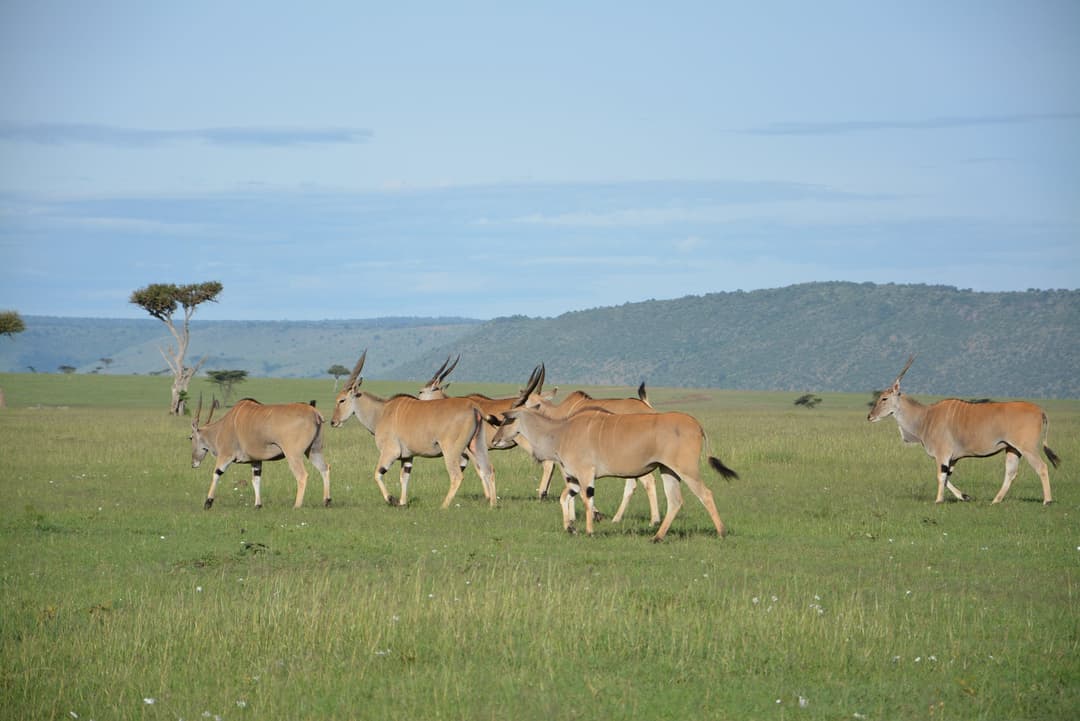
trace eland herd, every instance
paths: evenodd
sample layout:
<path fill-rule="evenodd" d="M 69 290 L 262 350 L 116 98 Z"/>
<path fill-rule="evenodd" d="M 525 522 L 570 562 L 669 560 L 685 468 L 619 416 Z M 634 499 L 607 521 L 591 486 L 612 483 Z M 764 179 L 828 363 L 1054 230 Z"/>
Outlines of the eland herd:
<path fill-rule="evenodd" d="M 450 483 L 442 508 L 450 507 L 470 462 L 474 465 L 490 507 L 497 504 L 495 477 L 488 450 L 521 447 L 542 465 L 538 495 L 546 497 L 556 465 L 566 480 L 559 500 L 565 531 L 575 532 L 575 497 L 583 495 L 586 533 L 593 534 L 595 520 L 602 516 L 593 503 L 595 479 L 605 476 L 625 479 L 623 499 L 612 521 L 620 521 L 638 482 L 646 489 L 653 525 L 660 524 L 652 540 L 663 541 L 682 505 L 682 483 L 703 503 L 719 536 L 727 532 L 700 471 L 702 461 L 724 478 L 738 478 L 738 474 L 710 452 L 702 424 L 686 413 L 657 411 L 649 402 L 643 382 L 636 398 L 598 399 L 576 390 L 556 404 L 553 393 L 544 394 L 545 366 L 537 365 L 519 395 L 495 399 L 478 394 L 455 397 L 446 394 L 447 378 L 459 361 L 446 361 L 416 395 L 400 394 L 385 399 L 361 389 L 365 350 L 337 396 L 330 426 L 340 428 L 354 415 L 372 435 L 379 454 L 373 476 L 386 503 L 405 506 L 414 457 L 443 457 Z M 915 359 L 911 357 L 889 388 L 880 393 L 867 418 L 871 423 L 893 415 L 905 443 L 920 443 L 937 465 L 937 503 L 944 502 L 946 489 L 961 501 L 971 500 L 949 481 L 958 459 L 988 456 L 1005 451 L 1005 481 L 992 503 L 1001 503 L 1017 474 L 1022 456 L 1040 477 L 1044 505 L 1053 502 L 1047 467 L 1039 451 L 1056 467 L 1061 459 L 1046 445 L 1047 419 L 1042 407 L 1026 402 L 972 402 L 949 398 L 926 406 L 900 392 L 900 381 Z M 204 423 L 201 398 L 192 425 L 192 467 L 198 468 L 208 452 L 217 458 L 204 508 L 211 509 L 220 477 L 231 463 L 251 464 L 256 509 L 261 507 L 260 482 L 263 461 L 285 459 L 298 484 L 294 507 L 302 505 L 308 474 L 302 458 L 306 456 L 323 477 L 323 505 L 331 505 L 329 467 L 322 453 L 324 418 L 311 403 L 265 404 L 246 397 L 215 422 L 211 420 L 218 405 L 214 400 Z M 401 461 L 399 498 L 390 494 L 383 478 L 395 461 Z M 659 471 L 668 510 L 661 521 L 653 472 Z"/>

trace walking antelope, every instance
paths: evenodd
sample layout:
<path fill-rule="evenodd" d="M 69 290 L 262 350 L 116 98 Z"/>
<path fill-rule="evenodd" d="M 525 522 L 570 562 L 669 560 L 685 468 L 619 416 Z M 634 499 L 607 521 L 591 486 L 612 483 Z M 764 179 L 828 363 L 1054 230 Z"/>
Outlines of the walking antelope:
<path fill-rule="evenodd" d="M 936 462 L 938 486 L 936 503 L 943 503 L 946 488 L 959 500 L 970 500 L 969 496 L 959 491 L 949 479 L 958 460 L 967 457 L 988 457 L 1005 450 L 1006 456 L 1004 483 L 993 500 L 995 504 L 1001 502 L 1007 493 L 1018 471 L 1020 458 L 1024 457 L 1039 476 L 1042 484 L 1044 506 L 1052 502 L 1048 470 L 1039 453 L 1040 448 L 1056 468 L 1060 459 L 1045 443 L 1048 422 L 1045 412 L 1039 406 L 1026 402 L 968 402 L 956 399 L 946 399 L 926 406 L 900 393 L 900 381 L 915 359 L 911 356 L 891 387 L 882 392 L 868 415 L 868 421 L 876 422 L 890 415 L 896 418 L 903 441 L 910 444 L 919 443 Z"/>
<path fill-rule="evenodd" d="M 565 419 L 585 409 L 600 409 L 613 413 L 655 413 L 653 406 L 649 403 L 644 382 L 639 385 L 637 398 L 611 398 L 597 399 L 580 390 L 573 391 L 557 404 L 535 392 L 528 396 L 523 406 L 538 409 L 546 416 L 555 419 Z M 617 523 L 621 521 L 635 488 L 635 482 L 639 482 L 646 491 L 650 507 L 650 521 L 652 526 L 661 522 L 657 498 L 655 482 L 651 472 L 637 478 L 626 478 L 623 497 L 617 512 L 612 518 L 612 522 Z M 553 473 L 549 465 L 542 479 L 539 491 L 541 499 L 546 498 Z M 598 520 L 601 516 L 592 503 L 592 498 L 585 499 L 590 511 Z M 565 486 L 560 498 L 560 503 L 565 503 L 570 486 Z"/>
<path fill-rule="evenodd" d="M 445 390 L 449 384 L 446 379 L 460 360 L 460 355 L 451 364 L 449 357 L 421 389 L 416 396 L 422 400 L 437 400 L 449 398 Z M 512 408 L 520 396 L 514 396 L 499 398 L 491 398 L 482 394 L 469 394 L 463 397 L 475 402 L 483 411 L 485 419 L 494 418 L 501 419 L 503 413 Z M 540 499 L 546 497 L 554 467 L 554 461 L 543 461 L 540 484 Z M 491 442 L 495 432 L 495 426 L 484 422 L 484 436 L 488 449 L 495 449 Z M 536 384 L 532 395 L 549 402 L 554 394 L 548 395 L 541 394 L 543 379 L 542 376 Z M 534 369 L 527 383 L 527 387 L 532 387 L 543 370 L 542 365 Z M 526 440 L 519 443 L 526 452 L 530 452 Z M 511 448 L 518 444 L 514 443 L 502 447 L 506 449 Z M 467 460 L 463 459 L 462 468 L 463 473 Z M 659 522 L 658 514 L 654 514 L 655 522 Z M 654 506 L 655 508 L 655 489 L 653 491 Z"/>
<path fill-rule="evenodd" d="M 723 537 L 726 531 L 717 511 L 712 494 L 699 476 L 699 466 L 705 443 L 705 434 L 699 423 L 689 415 L 679 412 L 616 414 L 601 410 L 583 410 L 568 418 L 559 420 L 546 417 L 538 409 L 519 406 L 506 412 L 493 441 L 496 446 L 512 442 L 520 436 L 528 440 L 535 458 L 557 460 L 567 480 L 569 491 L 562 503 L 564 529 L 574 532 L 574 498 L 584 486 L 587 499 L 594 495 L 594 482 L 597 477 L 639 478 L 658 468 L 663 479 L 668 511 L 652 540 L 662 541 L 683 504 L 679 482 L 683 480 L 705 506 L 719 535 Z M 708 456 L 710 466 L 726 478 L 738 478 L 737 474 L 714 456 Z M 593 514 L 586 509 L 586 533 L 593 533 Z"/>
<path fill-rule="evenodd" d="M 298 483 L 294 509 L 302 506 L 308 474 L 302 458 L 306 455 L 322 476 L 324 505 L 331 505 L 329 467 L 322 455 L 322 426 L 324 419 L 312 405 L 301 403 L 265 405 L 251 398 L 240 399 L 219 421 L 210 422 L 218 401 L 213 402 L 205 424 L 200 426 L 202 402 L 201 396 L 192 425 L 192 467 L 197 469 L 208 452 L 217 457 L 212 480 L 204 505 L 205 510 L 212 508 L 219 479 L 231 462 L 251 464 L 256 508 L 261 508 L 261 474 L 263 461 L 285 459 Z"/>
<path fill-rule="evenodd" d="M 338 394 L 331 422 L 332 427 L 340 427 L 354 414 L 364 427 L 373 434 L 379 455 L 374 478 L 387 504 L 403 506 L 407 505 L 408 487 L 414 457 L 443 457 L 450 480 L 449 489 L 441 508 L 448 508 L 461 484 L 466 457 L 474 461 L 486 496 L 491 506 L 496 505 L 494 471 L 490 463 L 482 434 L 484 416 L 479 406 L 470 400 L 462 398 L 422 401 L 413 396 L 402 394 L 385 399 L 360 390 L 363 379 L 360 374 L 366 358 L 366 350 L 354 368 L 342 391 Z M 391 465 L 398 460 L 402 462 L 400 475 L 401 495 L 398 500 L 388 493 L 383 477 Z"/>

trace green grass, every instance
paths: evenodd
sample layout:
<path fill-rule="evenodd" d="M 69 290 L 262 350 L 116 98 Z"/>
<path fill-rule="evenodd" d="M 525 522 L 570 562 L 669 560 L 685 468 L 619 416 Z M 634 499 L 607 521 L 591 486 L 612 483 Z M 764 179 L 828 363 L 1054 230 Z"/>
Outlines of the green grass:
<path fill-rule="evenodd" d="M 600 523 L 595 538 L 564 535 L 557 504 L 534 500 L 538 469 L 518 451 L 493 453 L 501 502 L 488 510 L 471 469 L 452 509 L 438 509 L 448 483 L 440 460 L 417 460 L 407 509 L 385 507 L 372 479 L 374 443 L 355 421 L 326 433 L 335 508 L 321 509 L 317 483 L 310 483 L 304 509 L 290 508 L 295 484 L 283 463 L 264 466 L 264 509 L 255 512 L 246 465 L 228 470 L 212 511 L 201 510 L 211 469 L 190 469 L 189 420 L 167 417 L 168 378 L 0 374 L 10 407 L 0 412 L 0 486 L 6 502 L 0 518 L 0 683 L 7 718 L 107 719 L 296 718 L 444 719 L 667 718 L 767 719 L 1064 719 L 1080 708 L 1080 497 L 1074 469 L 1080 461 L 1080 401 L 1049 401 L 1050 444 L 1065 462 L 1050 474 L 1057 503 L 1043 509 L 1037 477 L 1025 464 L 1005 504 L 989 505 L 1003 474 L 1003 458 L 961 462 L 953 480 L 977 502 L 935 506 L 933 461 L 920 449 L 902 446 L 894 422 L 866 423 L 867 396 L 825 394 L 817 410 L 793 408 L 795 394 L 649 389 L 655 404 L 690 411 L 704 423 L 714 452 L 743 477 L 730 483 L 707 477 L 732 536 L 718 540 L 705 511 L 691 495 L 664 544 L 650 544 L 647 503 L 639 491 L 622 526 Z M 319 408 L 330 409 L 333 382 L 252 379 L 237 391 L 267 401 L 318 399 Z M 622 482 L 611 479 L 598 482 L 598 505 L 610 513 L 618 505 Z M 512 393 L 512 386 L 462 386 L 456 392 Z M 371 385 L 375 392 L 416 389 L 388 383 Z M 626 389 L 594 389 L 596 395 L 632 394 Z"/>

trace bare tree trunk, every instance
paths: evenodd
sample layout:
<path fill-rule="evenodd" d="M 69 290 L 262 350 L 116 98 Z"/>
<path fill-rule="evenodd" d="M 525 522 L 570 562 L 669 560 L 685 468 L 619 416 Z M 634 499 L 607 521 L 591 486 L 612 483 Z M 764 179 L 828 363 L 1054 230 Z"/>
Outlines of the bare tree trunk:
<path fill-rule="evenodd" d="M 173 374 L 173 382 L 171 396 L 170 415 L 183 415 L 186 411 L 185 399 L 187 390 L 192 379 L 206 360 L 205 356 L 193 367 L 186 366 L 184 362 L 190 338 L 189 324 L 195 307 L 185 308 L 185 316 L 182 329 L 178 330 L 169 318 L 163 320 L 176 340 L 177 347 L 158 348 Z"/>
<path fill-rule="evenodd" d="M 179 374 L 174 374 L 174 380 L 172 388 L 172 404 L 170 413 L 174 415 L 184 415 L 186 411 L 186 392 L 191 381 L 207 358 L 205 356 L 193 367 L 184 367 Z"/>
<path fill-rule="evenodd" d="M 151 284 L 132 293 L 129 301 L 145 309 L 151 316 L 164 322 L 176 341 L 176 347 L 159 347 L 159 351 L 165 360 L 174 380 L 171 394 L 170 413 L 176 415 L 185 412 L 185 391 L 202 362 L 191 368 L 186 366 L 184 360 L 188 349 L 190 320 L 198 305 L 215 300 L 222 290 L 221 282 L 212 281 L 199 284 L 180 285 L 160 283 Z M 172 321 L 178 305 L 183 308 L 184 317 L 181 331 Z"/>

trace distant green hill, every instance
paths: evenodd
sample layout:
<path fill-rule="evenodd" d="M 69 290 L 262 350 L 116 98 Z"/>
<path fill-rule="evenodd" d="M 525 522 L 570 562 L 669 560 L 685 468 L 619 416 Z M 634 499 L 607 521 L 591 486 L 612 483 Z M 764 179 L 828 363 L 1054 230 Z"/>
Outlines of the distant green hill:
<path fill-rule="evenodd" d="M 570 313 L 552 319 L 502 318 L 484 324 L 446 348 L 426 353 L 392 371 L 397 378 L 426 378 L 450 351 L 463 356 L 454 379 L 524 382 L 534 364 L 544 361 L 552 384 L 648 385 L 804 391 L 868 391 L 890 383 L 911 352 L 920 357 L 904 381 L 907 391 L 961 396 L 1080 397 L 1080 291 L 1034 291 L 1011 293 L 980 293 L 939 286 L 836 283 L 805 284 L 770 290 L 708 294 L 667 301 L 651 301 Z"/>
<path fill-rule="evenodd" d="M 803 391 L 867 391 L 889 384 L 911 352 L 920 356 L 904 382 L 908 392 L 973 397 L 1080 397 L 1080 290 L 981 293 L 941 286 L 834 283 L 807 284 L 762 291 L 720 293 L 573 312 L 553 318 L 510 317 L 488 321 L 410 318 L 313 322 L 193 321 L 191 360 L 208 355 L 204 369 L 246 369 L 252 376 L 319 377 L 334 363 L 351 367 L 362 350 L 369 349 L 365 376 L 381 379 L 425 380 L 449 353 L 463 356 L 452 380 L 523 383 L 535 364 L 545 361 L 549 384 L 635 386 L 644 379 L 648 385 Z M 56 371 L 59 365 L 73 365 L 81 372 L 148 373 L 166 368 L 157 348 L 172 340 L 162 324 L 152 319 L 120 320 L 26 317 L 26 332 L 0 340 L 0 371 Z"/>
<path fill-rule="evenodd" d="M 365 348 L 370 350 L 364 373 L 373 378 L 387 378 L 386 371 L 421 354 L 453 342 L 474 330 L 481 321 L 456 318 L 392 318 L 311 322 L 295 321 L 201 321 L 196 318 L 191 325 L 191 344 L 188 355 L 189 364 L 207 356 L 203 369 L 243 369 L 253 376 L 319 377 L 334 363 L 351 368 Z M 117 374 L 147 374 L 166 370 L 167 366 L 158 348 L 176 344 L 163 323 L 153 319 L 97 319 L 26 316 L 26 331 L 11 338 L 0 338 L 0 371 L 23 372 L 32 368 L 40 372 L 56 372 L 60 365 L 75 366 L 79 372 L 101 372 Z"/>

